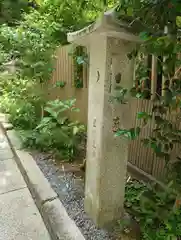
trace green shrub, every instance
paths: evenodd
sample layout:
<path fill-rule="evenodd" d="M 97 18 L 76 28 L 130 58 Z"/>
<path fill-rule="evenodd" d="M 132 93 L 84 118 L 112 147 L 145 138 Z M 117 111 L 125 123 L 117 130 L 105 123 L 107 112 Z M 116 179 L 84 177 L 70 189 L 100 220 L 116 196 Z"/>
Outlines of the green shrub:
<path fill-rule="evenodd" d="M 6 74 L 0 74 L 0 90 L 1 94 L 0 99 L 0 111 L 10 114 L 10 120 L 12 124 L 16 127 L 27 129 L 34 129 L 40 120 L 41 112 L 41 107 L 44 103 L 44 102 L 40 87 L 36 83 L 36 82 L 21 78 L 16 75 Z"/>
<path fill-rule="evenodd" d="M 181 208 L 175 209 L 173 208 L 177 194 L 173 191 L 171 183 L 167 190 L 163 191 L 157 189 L 153 186 L 146 184 L 144 184 L 134 180 L 126 184 L 125 199 L 125 207 L 127 210 L 138 223 L 140 227 L 141 233 L 141 239 L 150 240 L 163 240 L 167 239 L 172 240 L 177 239 L 177 237 L 181 237 Z"/>
<path fill-rule="evenodd" d="M 44 151 L 53 151 L 60 155 L 65 159 L 72 159 L 76 154 L 78 150 L 78 146 L 81 140 L 81 134 L 85 132 L 85 127 L 78 122 L 71 122 L 67 117 L 70 111 L 79 111 L 79 109 L 75 108 L 76 99 L 62 101 L 57 100 L 45 102 L 45 97 L 36 81 L 31 81 L 18 76 L 19 75 L 5 74 L 0 74 L 0 90 L 1 94 L 0 99 L 0 111 L 10 114 L 10 121 L 20 132 L 24 142 L 25 146 L 37 148 Z M 41 113 L 44 105 L 45 116 L 42 119 Z"/>
<path fill-rule="evenodd" d="M 17 101 L 15 102 L 17 103 L 11 104 L 10 112 L 9 110 L 10 115 L 10 119 L 9 119 L 12 124 L 16 127 L 20 127 L 26 129 L 32 129 L 35 127 L 36 127 L 37 122 L 37 118 L 35 108 L 36 107 L 29 102 Z"/>
<path fill-rule="evenodd" d="M 24 140 L 24 145 L 28 147 L 35 147 L 44 151 L 56 151 L 60 156 L 62 158 L 71 160 L 76 154 L 78 150 L 78 146 L 81 140 L 81 136 L 85 131 L 85 127 L 78 122 L 72 122 L 64 115 L 69 111 L 79 111 L 74 105 L 76 100 L 74 99 L 72 100 L 64 100 L 66 101 L 56 100 L 47 102 L 47 103 L 44 109 L 47 116 L 43 117 L 40 122 L 32 132 L 20 132 Z"/>

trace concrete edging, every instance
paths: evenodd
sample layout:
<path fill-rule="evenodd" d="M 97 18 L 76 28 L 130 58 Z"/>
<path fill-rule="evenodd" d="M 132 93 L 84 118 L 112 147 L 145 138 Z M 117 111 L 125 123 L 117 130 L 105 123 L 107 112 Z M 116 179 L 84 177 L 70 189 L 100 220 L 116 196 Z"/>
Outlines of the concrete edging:
<path fill-rule="evenodd" d="M 81 232 L 74 222 L 68 215 L 65 208 L 59 199 L 57 194 L 55 192 L 51 187 L 50 184 L 42 172 L 39 168 L 35 161 L 29 153 L 23 150 L 19 150 L 13 145 L 11 140 L 7 133 L 6 129 L 3 128 L 3 130 L 7 138 L 11 148 L 14 154 L 16 162 L 21 172 L 32 195 L 46 225 L 49 232 L 53 240 L 85 240 L 85 239 Z M 1 126 L 2 127 L 2 123 Z"/>

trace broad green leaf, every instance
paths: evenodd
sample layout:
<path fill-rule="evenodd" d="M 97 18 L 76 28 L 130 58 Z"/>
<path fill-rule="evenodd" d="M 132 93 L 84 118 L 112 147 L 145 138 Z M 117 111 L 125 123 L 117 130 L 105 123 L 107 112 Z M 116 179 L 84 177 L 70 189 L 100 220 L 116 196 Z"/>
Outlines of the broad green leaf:
<path fill-rule="evenodd" d="M 139 36 L 141 39 L 141 40 L 145 41 L 149 39 L 148 33 L 146 32 L 141 32 L 139 35 Z"/>
<path fill-rule="evenodd" d="M 181 27 L 181 17 L 180 16 L 178 17 L 177 15 L 176 22 L 177 26 L 180 27 Z"/>
<path fill-rule="evenodd" d="M 129 16 L 133 16 L 133 8 L 132 7 L 128 7 L 127 10 L 127 15 Z"/>
<path fill-rule="evenodd" d="M 124 129 L 122 130 L 118 130 L 115 134 L 116 137 L 125 135 L 125 134 L 129 131 Z"/>
<path fill-rule="evenodd" d="M 137 128 L 133 128 L 129 130 L 130 134 L 130 139 L 132 140 L 136 139 L 139 135 L 141 130 L 140 127 L 135 127 Z"/>
<path fill-rule="evenodd" d="M 141 93 L 137 93 L 136 96 L 136 98 L 140 99 L 141 97 L 142 99 L 143 94 Z"/>
<path fill-rule="evenodd" d="M 140 119 L 147 118 L 148 114 L 145 112 L 138 112 L 137 114 L 137 118 Z"/>
<path fill-rule="evenodd" d="M 75 135 L 79 132 L 79 128 L 76 126 L 74 126 L 73 129 L 73 135 Z"/>
<path fill-rule="evenodd" d="M 78 108 L 72 108 L 71 111 L 76 112 L 80 112 L 80 109 Z"/>
<path fill-rule="evenodd" d="M 35 2 L 39 5 L 41 5 L 43 1 L 44 0 L 35 0 Z"/>
<path fill-rule="evenodd" d="M 155 142 L 151 142 L 150 147 L 151 145 L 151 148 L 155 150 L 156 148 L 157 150 L 157 144 Z"/>
<path fill-rule="evenodd" d="M 83 57 L 82 56 L 78 56 L 76 60 L 79 65 L 84 64 L 84 62 L 85 62 Z"/>

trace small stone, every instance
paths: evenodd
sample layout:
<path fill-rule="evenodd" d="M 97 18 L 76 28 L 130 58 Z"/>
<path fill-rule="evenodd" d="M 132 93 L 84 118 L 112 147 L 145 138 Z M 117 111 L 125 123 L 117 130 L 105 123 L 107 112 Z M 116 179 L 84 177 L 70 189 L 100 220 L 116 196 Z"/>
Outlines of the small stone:
<path fill-rule="evenodd" d="M 5 122 L 3 123 L 2 124 L 4 129 L 7 130 L 12 130 L 13 129 L 13 125 L 11 123 L 7 123 Z"/>

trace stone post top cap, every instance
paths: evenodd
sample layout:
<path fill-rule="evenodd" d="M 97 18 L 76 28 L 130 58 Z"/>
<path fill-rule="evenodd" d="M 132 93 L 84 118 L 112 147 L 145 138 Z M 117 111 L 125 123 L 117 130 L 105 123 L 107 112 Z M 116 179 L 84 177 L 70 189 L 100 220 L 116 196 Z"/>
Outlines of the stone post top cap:
<path fill-rule="evenodd" d="M 90 35 L 94 33 L 105 34 L 105 35 L 119 38 L 132 41 L 135 42 L 141 42 L 141 40 L 138 35 L 132 33 L 134 32 L 127 22 L 118 19 L 116 13 L 115 8 L 112 9 L 103 13 L 101 17 L 98 18 L 95 22 L 84 28 L 80 30 L 73 32 L 67 34 L 67 36 L 68 42 L 72 43 L 76 43 L 82 45 L 88 45 Z M 127 39 L 128 34 L 130 39 Z"/>

